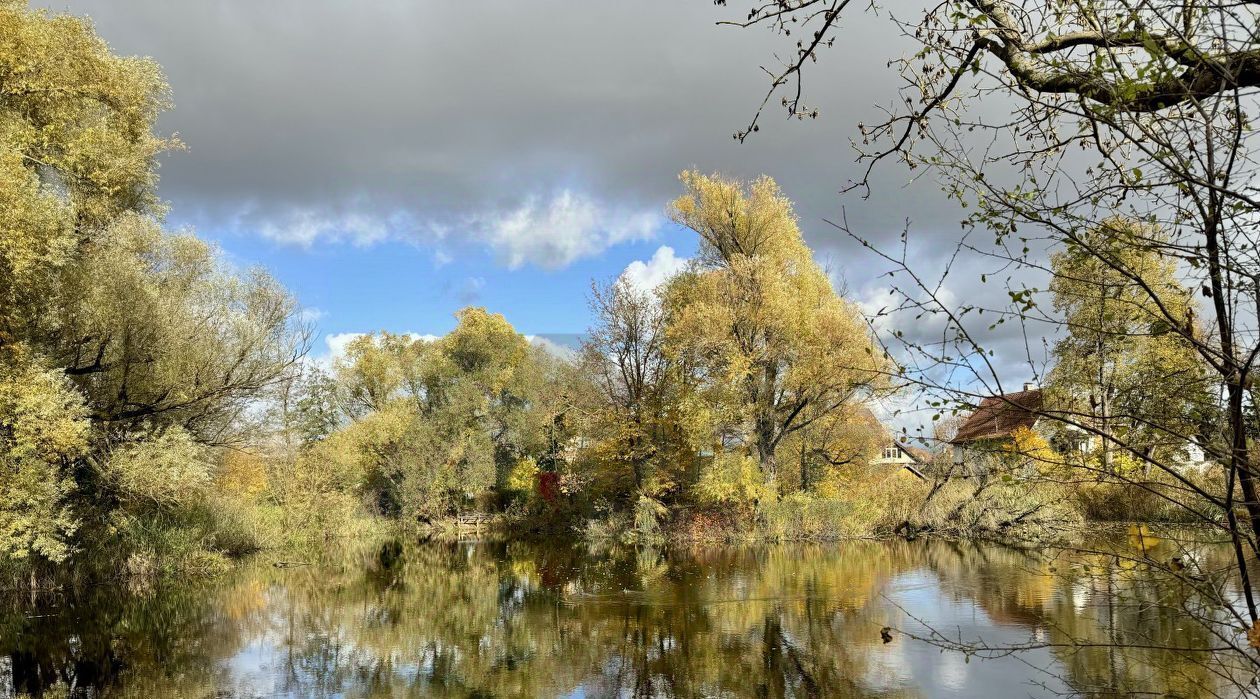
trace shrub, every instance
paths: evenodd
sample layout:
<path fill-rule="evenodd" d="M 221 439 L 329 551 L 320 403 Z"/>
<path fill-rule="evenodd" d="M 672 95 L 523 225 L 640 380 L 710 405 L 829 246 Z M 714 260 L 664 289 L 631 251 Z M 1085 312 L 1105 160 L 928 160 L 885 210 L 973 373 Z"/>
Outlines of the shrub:
<path fill-rule="evenodd" d="M 695 491 L 701 504 L 733 506 L 744 509 L 749 509 L 757 502 L 771 499 L 774 495 L 772 487 L 767 484 L 756 461 L 748 455 L 731 452 L 725 452 L 717 455 L 702 473 L 695 487 Z"/>
<path fill-rule="evenodd" d="M 973 479 L 951 481 L 940 487 L 932 498 L 907 520 L 915 529 L 932 531 L 958 537 L 977 536 L 1038 540 L 1052 538 L 1080 526 L 1082 519 L 1067 487 L 1057 484 L 1004 478 L 986 482 Z"/>
<path fill-rule="evenodd" d="M 187 432 L 180 428 L 171 428 L 144 440 L 126 444 L 110 453 L 105 468 L 106 479 L 116 488 L 123 502 L 141 506 L 176 507 L 198 500 L 205 494 L 211 481 L 211 466 L 205 448 L 197 444 Z"/>
<path fill-rule="evenodd" d="M 763 504 L 760 508 L 760 532 L 769 538 L 782 540 L 791 539 L 835 539 L 866 535 L 854 515 L 856 507 L 854 502 L 831 498 L 817 497 L 806 493 L 796 492 L 776 501 Z"/>
<path fill-rule="evenodd" d="M 1174 485 L 1170 476 L 1161 474 L 1156 477 L 1132 483 L 1113 481 L 1080 484 L 1075 488 L 1074 499 L 1085 518 L 1092 521 L 1115 522 L 1132 522 L 1136 521 L 1182 523 L 1201 522 L 1195 511 L 1220 516 L 1220 511 L 1181 484 Z M 1207 492 L 1222 491 L 1219 477 L 1213 480 L 1209 474 L 1188 474 L 1187 478 Z"/>

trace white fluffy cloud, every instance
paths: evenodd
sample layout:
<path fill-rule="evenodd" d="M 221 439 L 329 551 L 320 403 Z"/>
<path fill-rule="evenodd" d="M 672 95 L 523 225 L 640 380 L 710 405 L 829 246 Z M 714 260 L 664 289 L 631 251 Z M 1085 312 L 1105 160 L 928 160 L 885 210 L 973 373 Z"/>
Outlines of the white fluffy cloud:
<path fill-rule="evenodd" d="M 562 268 L 581 258 L 593 256 L 618 243 L 652 239 L 664 220 L 656 213 L 609 207 L 590 197 L 564 189 L 550 198 L 527 197 L 518 205 L 466 217 L 456 223 L 444 220 L 420 220 L 407 213 L 342 212 L 317 209 L 297 209 L 282 215 L 263 216 L 249 210 L 238 214 L 234 225 L 238 230 L 255 232 L 275 242 L 308 248 L 319 243 L 348 243 L 366 247 L 389 240 L 400 240 L 433 247 L 434 264 L 440 266 L 454 260 L 454 251 L 449 249 L 462 243 L 486 246 L 501 264 L 513 269 L 528 265 L 551 269 Z"/>
<path fill-rule="evenodd" d="M 342 333 L 329 334 L 324 338 L 327 349 L 323 356 L 327 357 L 329 363 L 345 355 L 348 345 L 354 340 L 364 335 L 366 333 L 354 332 Z"/>
<path fill-rule="evenodd" d="M 284 216 L 264 219 L 256 225 L 257 232 L 264 237 L 277 242 L 309 248 L 317 242 L 349 242 L 361 246 L 367 246 L 387 240 L 400 225 L 399 217 L 381 217 L 366 213 L 346 213 L 342 214 L 306 209 L 292 211 Z M 243 227 L 251 227 L 247 222 L 236 224 Z M 251 217 L 247 215 L 242 217 L 247 221 Z"/>
<path fill-rule="evenodd" d="M 563 344 L 552 339 L 537 335 L 525 335 L 524 337 L 530 344 L 541 348 L 552 355 L 562 359 L 571 359 L 576 356 L 576 348 L 571 344 Z"/>
<path fill-rule="evenodd" d="M 668 246 L 660 246 L 648 261 L 635 260 L 628 265 L 622 273 L 622 277 L 626 279 L 636 288 L 643 291 L 649 291 L 653 290 L 683 270 L 690 261 L 686 258 L 678 257 L 673 249 Z"/>
<path fill-rule="evenodd" d="M 617 243 L 653 238 L 662 218 L 657 214 L 610 210 L 592 199 L 564 189 L 545 203 L 532 197 L 515 209 L 483 219 L 479 235 L 507 267 L 515 269 L 528 263 L 547 268 L 561 268 L 581 258 L 594 255 Z"/>

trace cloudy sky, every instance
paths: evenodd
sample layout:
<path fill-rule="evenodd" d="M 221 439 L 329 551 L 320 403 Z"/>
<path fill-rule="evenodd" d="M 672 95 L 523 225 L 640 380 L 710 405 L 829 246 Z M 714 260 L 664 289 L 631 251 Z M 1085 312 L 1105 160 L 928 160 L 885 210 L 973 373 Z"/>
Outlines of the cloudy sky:
<path fill-rule="evenodd" d="M 822 221 L 844 211 L 857 232 L 877 240 L 893 240 L 910 220 L 916 258 L 929 262 L 953 244 L 961 216 L 930 181 L 908 182 L 907 171 L 892 164 L 878 171 L 874 194 L 867 200 L 837 192 L 861 171 L 850 145 L 860 121 L 872 122 L 897 98 L 898 76 L 885 64 L 905 47 L 886 17 L 854 15 L 825 61 L 812 69 L 809 103 L 822 109 L 818 121 L 790 121 L 771 109 L 759 133 L 742 145 L 730 136 L 750 118 L 767 85 L 760 69 L 792 45 L 764 30 L 738 30 L 715 25 L 742 12 L 703 0 L 600 2 L 450 0 L 170 2 L 166 0 L 59 0 L 42 6 L 89 17 L 117 53 L 153 56 L 167 72 L 176 106 L 160 123 L 188 145 L 161 163 L 161 193 L 171 204 L 170 223 L 189 226 L 221 245 L 238 265 L 263 264 L 295 292 L 326 337 L 379 329 L 426 334 L 448 331 L 456 309 L 474 303 L 504 313 L 523 333 L 578 334 L 589 324 L 585 296 L 592 279 L 608 279 L 627 269 L 646 280 L 661 278 L 695 251 L 694 237 L 663 219 L 664 206 L 679 192 L 676 173 L 688 167 L 746 177 L 769 173 L 797 203 L 803 229 L 819 260 L 855 295 L 877 305 L 881 265 Z"/>

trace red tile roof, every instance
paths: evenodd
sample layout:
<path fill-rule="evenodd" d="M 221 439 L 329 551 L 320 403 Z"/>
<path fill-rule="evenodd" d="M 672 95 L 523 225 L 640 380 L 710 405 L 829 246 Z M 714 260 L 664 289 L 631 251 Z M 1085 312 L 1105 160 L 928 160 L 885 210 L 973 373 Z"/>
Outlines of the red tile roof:
<path fill-rule="evenodd" d="M 973 441 L 1005 437 L 1018 428 L 1032 428 L 1038 418 L 1038 412 L 1042 407 L 1042 392 L 1039 388 L 984 398 L 975 411 L 966 419 L 951 442 L 955 444 Z"/>

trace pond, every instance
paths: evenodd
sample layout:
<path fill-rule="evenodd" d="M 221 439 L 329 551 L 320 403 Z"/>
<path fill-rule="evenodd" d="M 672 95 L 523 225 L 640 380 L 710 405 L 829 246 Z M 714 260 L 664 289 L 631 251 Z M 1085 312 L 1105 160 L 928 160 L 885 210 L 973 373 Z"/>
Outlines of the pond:
<path fill-rule="evenodd" d="M 0 696 L 31 694 L 119 697 L 315 697 L 319 696 L 560 697 L 650 696 L 1005 697 L 1149 693 L 1183 696 L 1238 695 L 1224 680 L 1228 657 L 1203 651 L 1220 643 L 1188 614 L 1190 593 L 1116 557 L 932 540 L 669 548 L 518 542 L 379 542 L 317 562 L 279 567 L 262 560 L 247 563 L 213 584 L 171 584 L 138 593 L 100 587 L 74 601 L 64 599 L 34 607 L 14 602 L 0 614 Z M 1174 552 L 1165 541 L 1111 542 L 1162 557 Z M 995 649 L 978 655 L 941 647 L 952 639 Z"/>

